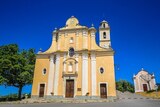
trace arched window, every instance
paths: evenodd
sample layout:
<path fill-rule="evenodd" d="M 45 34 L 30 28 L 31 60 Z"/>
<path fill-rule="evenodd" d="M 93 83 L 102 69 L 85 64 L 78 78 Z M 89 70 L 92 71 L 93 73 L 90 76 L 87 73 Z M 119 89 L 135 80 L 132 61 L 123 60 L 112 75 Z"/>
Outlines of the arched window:
<path fill-rule="evenodd" d="M 69 56 L 72 57 L 73 57 L 74 53 L 74 48 L 70 48 L 69 51 Z"/>
<path fill-rule="evenodd" d="M 103 28 L 105 28 L 105 24 L 103 24 Z"/>
<path fill-rule="evenodd" d="M 45 75 L 47 71 L 45 67 L 42 71 L 42 74 Z"/>
<path fill-rule="evenodd" d="M 104 68 L 102 66 L 100 69 L 100 73 L 103 74 L 104 70 Z"/>
<path fill-rule="evenodd" d="M 106 32 L 103 32 L 103 39 L 106 39 Z"/>

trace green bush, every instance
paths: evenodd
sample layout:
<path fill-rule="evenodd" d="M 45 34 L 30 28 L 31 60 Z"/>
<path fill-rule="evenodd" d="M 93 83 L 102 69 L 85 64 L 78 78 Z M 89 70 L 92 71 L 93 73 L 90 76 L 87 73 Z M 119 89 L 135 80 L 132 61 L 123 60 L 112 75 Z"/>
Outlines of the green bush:
<path fill-rule="evenodd" d="M 18 95 L 16 94 L 8 94 L 10 95 L 1 96 L 0 101 L 14 101 L 18 100 Z"/>
<path fill-rule="evenodd" d="M 122 92 L 128 91 L 132 93 L 134 93 L 134 86 L 129 82 L 125 80 L 120 80 L 116 82 L 116 89 Z"/>

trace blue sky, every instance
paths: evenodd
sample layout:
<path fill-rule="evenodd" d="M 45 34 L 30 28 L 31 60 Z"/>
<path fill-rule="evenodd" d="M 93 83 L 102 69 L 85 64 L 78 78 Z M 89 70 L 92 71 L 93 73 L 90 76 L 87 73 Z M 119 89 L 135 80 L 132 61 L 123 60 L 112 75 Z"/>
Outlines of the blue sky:
<path fill-rule="evenodd" d="M 37 52 L 41 48 L 46 51 L 50 46 L 52 38 L 52 32 L 55 27 L 59 28 L 65 25 L 66 20 L 73 15 L 78 18 L 81 25 L 85 25 L 89 27 L 93 23 L 97 29 L 100 23 L 103 19 L 107 20 L 111 28 L 111 38 L 112 46 L 115 51 L 115 64 L 120 70 L 116 69 L 116 80 L 123 79 L 127 80 L 133 83 L 132 79 L 132 75 L 137 73 L 142 67 L 151 73 L 154 73 L 156 77 L 156 81 L 160 83 L 160 0 L 78 0 L 28 0 L 0 0 L 0 45 L 15 43 L 19 45 L 21 49 L 35 48 Z M 0 96 L 8 93 L 13 93 L 18 90 L 15 88 L 4 88 L 2 85 L 0 88 Z M 23 89 L 23 92 L 30 92 L 31 86 L 28 86 Z M 97 33 L 97 40 L 98 38 L 98 31 Z"/>

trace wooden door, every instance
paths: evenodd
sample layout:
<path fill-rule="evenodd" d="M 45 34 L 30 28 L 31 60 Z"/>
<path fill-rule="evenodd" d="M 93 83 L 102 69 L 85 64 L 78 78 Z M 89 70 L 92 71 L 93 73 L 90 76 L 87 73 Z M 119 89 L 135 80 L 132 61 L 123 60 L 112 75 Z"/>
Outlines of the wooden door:
<path fill-rule="evenodd" d="M 148 91 L 148 89 L 147 84 L 143 84 L 143 89 L 144 91 Z"/>
<path fill-rule="evenodd" d="M 39 97 L 44 97 L 44 94 L 45 84 L 40 84 L 39 93 Z"/>
<path fill-rule="evenodd" d="M 73 98 L 74 96 L 74 80 L 66 80 L 66 98 Z"/>
<path fill-rule="evenodd" d="M 100 97 L 103 98 L 107 98 L 107 93 L 106 84 L 100 84 Z"/>

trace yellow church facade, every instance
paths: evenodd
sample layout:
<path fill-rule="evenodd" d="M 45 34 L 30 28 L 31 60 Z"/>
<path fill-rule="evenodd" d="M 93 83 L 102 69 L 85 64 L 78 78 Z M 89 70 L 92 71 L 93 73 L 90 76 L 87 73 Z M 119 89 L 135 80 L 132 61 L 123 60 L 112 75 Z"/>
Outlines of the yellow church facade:
<path fill-rule="evenodd" d="M 97 45 L 95 40 L 96 34 L 96 30 L 93 25 L 89 28 L 85 26 L 80 26 L 78 19 L 73 16 L 66 21 L 66 25 L 64 27 L 57 29 L 53 31 L 52 43 L 50 47 L 47 51 L 43 52 L 39 51 L 37 55 L 36 60 L 32 89 L 32 97 L 57 98 L 89 98 L 93 99 L 106 98 L 115 98 L 116 96 L 115 80 L 114 65 L 114 52 L 111 47 L 110 34 L 110 27 L 106 21 L 101 21 L 99 28 L 99 45 Z"/>

